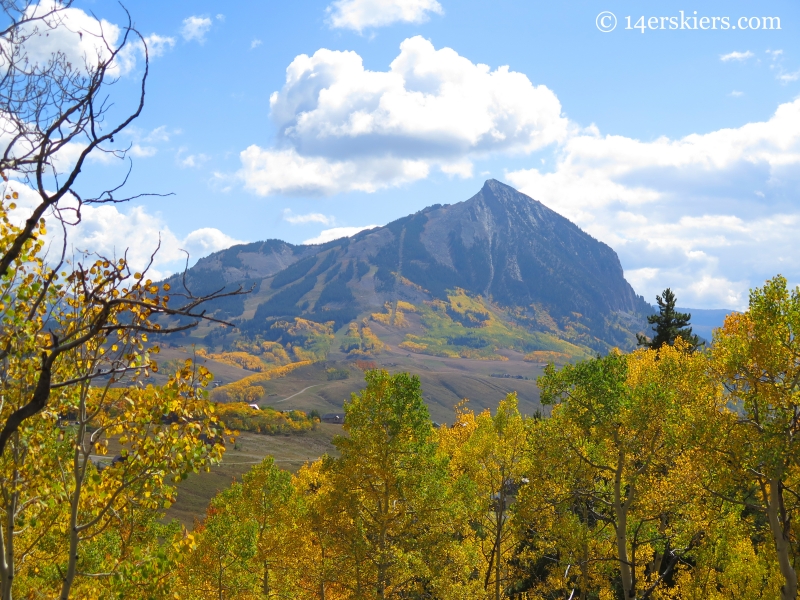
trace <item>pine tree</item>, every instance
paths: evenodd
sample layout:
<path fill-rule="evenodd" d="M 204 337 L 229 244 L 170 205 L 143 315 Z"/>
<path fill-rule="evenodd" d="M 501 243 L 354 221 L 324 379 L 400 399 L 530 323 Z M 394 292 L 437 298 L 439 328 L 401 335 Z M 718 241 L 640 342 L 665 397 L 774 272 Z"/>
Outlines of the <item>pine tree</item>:
<path fill-rule="evenodd" d="M 692 352 L 704 344 L 697 335 L 692 333 L 690 325 L 691 313 L 683 313 L 675 311 L 676 298 L 671 289 L 667 287 L 661 295 L 656 297 L 659 310 L 659 314 L 648 316 L 648 323 L 654 326 L 655 336 L 651 339 L 644 335 L 637 334 L 638 345 L 654 349 L 660 349 L 664 344 L 673 346 L 675 341 L 679 336 L 689 343 Z"/>

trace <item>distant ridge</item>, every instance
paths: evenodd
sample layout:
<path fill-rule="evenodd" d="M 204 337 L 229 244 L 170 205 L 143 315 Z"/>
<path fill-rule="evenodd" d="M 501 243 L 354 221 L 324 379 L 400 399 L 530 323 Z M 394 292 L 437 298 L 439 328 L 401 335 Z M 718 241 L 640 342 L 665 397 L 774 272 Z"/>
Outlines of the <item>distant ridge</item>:
<path fill-rule="evenodd" d="M 722 327 L 726 316 L 738 311 L 731 309 L 704 309 L 682 308 L 676 308 L 679 312 L 690 313 L 692 316 L 690 323 L 694 333 L 698 334 L 706 340 L 711 342 L 713 330 Z"/>

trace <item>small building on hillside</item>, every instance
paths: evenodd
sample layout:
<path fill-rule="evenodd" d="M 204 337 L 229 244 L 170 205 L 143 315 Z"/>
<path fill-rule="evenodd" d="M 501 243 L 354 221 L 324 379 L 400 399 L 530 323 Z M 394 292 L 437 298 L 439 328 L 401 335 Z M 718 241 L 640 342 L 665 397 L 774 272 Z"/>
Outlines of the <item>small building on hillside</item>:
<path fill-rule="evenodd" d="M 344 424 L 345 416 L 343 413 L 331 413 L 322 415 L 321 420 L 324 423 Z"/>

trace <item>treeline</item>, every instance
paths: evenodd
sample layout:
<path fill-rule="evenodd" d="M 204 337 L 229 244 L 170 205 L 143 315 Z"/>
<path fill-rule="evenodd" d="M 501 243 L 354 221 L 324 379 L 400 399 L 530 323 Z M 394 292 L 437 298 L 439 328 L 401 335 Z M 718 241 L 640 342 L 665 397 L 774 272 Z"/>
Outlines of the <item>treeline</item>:
<path fill-rule="evenodd" d="M 338 456 L 326 456 L 290 474 L 266 460 L 212 500 L 204 519 L 190 532 L 162 521 L 164 510 L 175 500 L 176 484 L 190 473 L 218 463 L 233 434 L 199 391 L 212 378 L 206 369 L 186 363 L 164 388 L 99 388 L 88 385 L 56 387 L 48 407 L 11 438 L 0 465 L 0 545 L 5 597 L 228 599 L 535 599 L 539 600 L 796 599 L 800 462 L 797 446 L 800 416 L 800 289 L 790 292 L 780 276 L 752 293 L 748 312 L 729 316 L 708 349 L 695 350 L 680 337 L 671 345 L 624 354 L 616 352 L 559 369 L 549 366 L 539 382 L 545 414 L 526 416 L 519 412 L 514 394 L 502 399 L 496 411 L 476 414 L 460 403 L 452 425 L 433 427 L 416 376 L 369 370 L 365 389 L 345 403 L 345 435 L 334 440 Z M 7 399 L 25 392 L 29 362 L 19 361 L 4 389 Z"/>
<path fill-rule="evenodd" d="M 650 599 L 797 598 L 798 439 L 800 423 L 800 291 L 789 292 L 780 276 L 752 294 L 749 312 L 729 316 L 710 349 L 694 351 L 681 337 L 657 350 L 642 349 L 628 355 L 617 352 L 558 370 L 550 366 L 539 382 L 549 417 L 520 415 L 514 394 L 503 399 L 495 413 L 475 414 L 461 404 L 453 425 L 433 429 L 416 376 L 369 371 L 365 390 L 345 404 L 347 435 L 334 440 L 339 454 L 305 466 L 295 476 L 277 469 L 270 458 L 215 499 L 194 536 L 195 549 L 183 555 L 174 583 L 177 595 L 194 598 L 425 598 Z"/>
<path fill-rule="evenodd" d="M 299 433 L 313 430 L 319 422 L 319 418 L 313 417 L 302 411 L 295 410 L 285 411 L 279 411 L 268 407 L 254 408 L 243 401 L 216 405 L 216 413 L 220 420 L 231 430 L 245 431 L 270 435 L 292 433 Z"/>

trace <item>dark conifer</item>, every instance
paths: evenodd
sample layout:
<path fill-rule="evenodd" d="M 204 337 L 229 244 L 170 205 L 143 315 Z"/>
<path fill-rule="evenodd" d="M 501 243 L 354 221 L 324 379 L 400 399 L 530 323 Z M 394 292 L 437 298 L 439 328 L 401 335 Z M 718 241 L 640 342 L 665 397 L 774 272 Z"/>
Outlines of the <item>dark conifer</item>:
<path fill-rule="evenodd" d="M 652 339 L 637 333 L 638 344 L 653 349 L 658 349 L 665 345 L 672 345 L 679 336 L 689 343 L 693 351 L 704 344 L 697 335 L 692 333 L 690 325 L 691 313 L 683 313 L 675 311 L 676 297 L 669 287 L 661 295 L 656 297 L 660 313 L 648 317 L 648 323 L 654 326 L 655 335 Z"/>

